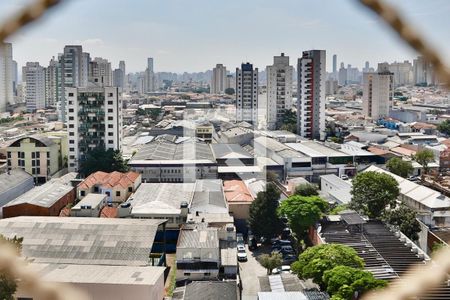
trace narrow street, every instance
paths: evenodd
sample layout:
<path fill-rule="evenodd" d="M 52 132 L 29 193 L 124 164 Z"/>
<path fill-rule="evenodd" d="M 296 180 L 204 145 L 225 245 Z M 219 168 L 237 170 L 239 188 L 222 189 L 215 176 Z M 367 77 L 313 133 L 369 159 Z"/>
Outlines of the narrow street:
<path fill-rule="evenodd" d="M 248 257 L 248 262 L 239 262 L 239 270 L 241 278 L 242 286 L 242 300 L 253 300 L 257 299 L 257 294 L 259 290 L 259 284 L 258 277 L 266 275 L 266 269 L 261 266 L 254 255 L 258 255 L 262 253 L 258 250 L 252 252 L 248 250 L 248 245 L 246 245 L 246 249 Z"/>

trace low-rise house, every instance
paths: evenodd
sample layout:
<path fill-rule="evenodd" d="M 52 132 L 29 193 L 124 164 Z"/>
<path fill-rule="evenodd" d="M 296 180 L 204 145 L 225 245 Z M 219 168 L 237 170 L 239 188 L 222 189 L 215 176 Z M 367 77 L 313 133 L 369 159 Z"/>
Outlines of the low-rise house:
<path fill-rule="evenodd" d="M 71 180 L 75 179 L 77 173 L 70 173 L 60 178 L 52 179 L 44 184 L 36 187 L 23 194 L 22 195 L 3 206 L 3 217 L 7 218 L 19 216 L 59 216 L 61 210 L 69 204 L 73 204 L 76 198 L 76 192 Z"/>
<path fill-rule="evenodd" d="M 19 168 L 18 169 L 14 169 L 0 175 L 0 219 L 2 216 L 2 207 L 11 201 L 35 187 L 34 186 L 34 181 L 33 177 L 26 172 Z"/>
<path fill-rule="evenodd" d="M 224 189 L 225 197 L 227 201 L 229 208 L 229 213 L 234 217 L 234 221 L 237 228 L 239 232 L 245 232 L 247 225 L 246 223 L 249 217 L 249 210 L 252 203 L 254 199 L 244 182 L 240 180 L 231 180 L 227 181 L 224 181 Z"/>
<path fill-rule="evenodd" d="M 344 180 L 337 176 L 333 174 L 329 174 L 327 175 L 323 175 L 320 177 L 321 181 L 321 190 L 327 199 L 328 198 L 329 202 L 333 202 L 339 204 L 347 204 L 351 202 L 352 197 L 350 193 L 352 185 L 349 180 Z"/>
<path fill-rule="evenodd" d="M 75 205 L 75 206 L 71 208 L 70 215 L 74 217 L 99 217 L 101 211 L 107 204 L 107 196 L 103 194 L 89 194 Z"/>
<path fill-rule="evenodd" d="M 78 199 L 82 199 L 90 193 L 106 194 L 108 202 L 119 203 L 126 201 L 131 194 L 134 193 L 141 183 L 141 174 L 134 172 L 121 173 L 116 171 L 109 173 L 98 171 L 88 176 L 83 182 L 82 182 L 77 186 L 78 194 Z"/>

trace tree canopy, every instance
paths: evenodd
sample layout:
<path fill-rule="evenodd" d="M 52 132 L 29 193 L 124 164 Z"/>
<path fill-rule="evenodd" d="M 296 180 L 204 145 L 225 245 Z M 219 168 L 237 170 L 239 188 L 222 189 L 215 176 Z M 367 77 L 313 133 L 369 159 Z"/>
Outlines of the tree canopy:
<path fill-rule="evenodd" d="M 395 174 L 404 178 L 406 178 L 413 173 L 414 169 L 411 162 L 409 161 L 402 160 L 401 158 L 395 157 L 389 160 L 386 165 L 387 169 L 391 172 Z"/>
<path fill-rule="evenodd" d="M 424 149 L 416 152 L 416 153 L 413 157 L 413 159 L 423 167 L 425 174 L 427 174 L 429 169 L 429 163 L 433 162 L 434 160 L 434 155 L 432 151 L 428 149 Z"/>
<path fill-rule="evenodd" d="M 416 211 L 406 206 L 407 205 L 402 204 L 397 208 L 393 210 L 386 211 L 384 218 L 386 222 L 392 225 L 398 226 L 400 231 L 404 233 L 407 237 L 416 242 L 419 238 L 418 234 L 421 230 L 420 223 L 416 220 L 417 215 Z"/>
<path fill-rule="evenodd" d="M 283 227 L 283 225 L 277 214 L 277 210 L 279 203 L 280 193 L 273 183 L 267 183 L 266 190 L 258 193 L 256 198 L 250 206 L 248 223 L 253 233 L 259 236 L 270 238 L 280 233 Z"/>
<path fill-rule="evenodd" d="M 445 120 L 439 124 L 438 125 L 437 127 L 438 131 L 446 135 L 450 135 L 450 120 Z"/>
<path fill-rule="evenodd" d="M 352 190 L 351 188 L 352 199 L 350 203 L 350 208 L 354 209 L 361 213 L 368 215 L 371 218 L 379 218 L 386 210 L 386 206 L 389 205 L 395 207 L 397 197 L 399 196 L 399 191 L 398 182 L 393 177 L 388 174 L 372 171 L 366 171 L 368 172 L 359 173 L 352 181 Z"/>
<path fill-rule="evenodd" d="M 319 195 L 318 191 L 318 187 L 316 185 L 308 183 L 302 183 L 304 184 L 299 184 L 295 189 L 294 193 L 295 195 L 304 196 L 315 196 Z"/>
<path fill-rule="evenodd" d="M 296 133 L 297 129 L 297 117 L 295 112 L 291 110 L 285 110 L 284 115 L 282 119 L 282 124 L 280 124 L 280 129 L 283 130 L 289 131 L 295 133 Z"/>
<path fill-rule="evenodd" d="M 354 299 L 355 294 L 359 296 L 370 290 L 387 287 L 387 282 L 383 280 L 379 280 L 374 278 L 373 274 L 367 271 L 347 266 L 340 265 L 342 266 L 337 266 L 330 270 L 324 272 L 323 279 L 324 284 L 328 293 L 335 297 L 331 299 L 346 299 L 350 300 Z"/>
<path fill-rule="evenodd" d="M 10 275 L 0 271 L 0 299 L 5 300 L 10 300 L 14 299 L 14 295 L 17 288 L 17 284 L 13 277 L 11 279 Z M 23 238 L 16 238 L 18 237 L 10 238 L 6 238 L 2 235 L 0 235 L 0 245 L 5 243 L 9 243 L 14 246 L 17 251 L 17 255 L 20 255 L 22 247 Z"/>
<path fill-rule="evenodd" d="M 258 259 L 261 265 L 267 270 L 267 274 L 270 275 L 272 274 L 272 270 L 281 266 L 283 261 L 281 253 L 273 252 L 269 255 L 270 254 L 264 254 L 260 255 Z"/>
<path fill-rule="evenodd" d="M 323 213 L 327 210 L 328 203 L 321 198 L 317 196 L 304 197 L 304 196 L 293 195 L 282 201 L 278 210 L 278 216 L 285 216 L 288 220 L 290 227 L 298 239 L 302 239 L 304 238 L 309 227 L 315 224 L 321 218 Z"/>
<path fill-rule="evenodd" d="M 102 147 L 98 147 L 86 153 L 86 159 L 81 162 L 80 169 L 80 173 L 86 177 L 93 173 L 98 171 L 109 172 L 117 171 L 122 172 L 126 172 L 130 169 L 123 159 L 120 151 L 110 149 L 106 150 Z"/>
<path fill-rule="evenodd" d="M 324 289 L 326 286 L 323 280 L 323 276 L 325 272 L 341 265 L 361 269 L 363 268 L 364 264 L 363 260 L 358 256 L 356 251 L 348 246 L 337 244 L 322 244 L 307 249 L 300 255 L 298 260 L 291 265 L 291 270 L 302 279 L 307 279 L 311 278 L 314 282 L 318 284 Z"/>

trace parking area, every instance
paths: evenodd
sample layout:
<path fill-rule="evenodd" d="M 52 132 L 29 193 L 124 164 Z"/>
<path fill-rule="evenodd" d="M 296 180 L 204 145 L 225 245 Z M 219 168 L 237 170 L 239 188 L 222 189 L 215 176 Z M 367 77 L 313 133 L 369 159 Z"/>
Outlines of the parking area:
<path fill-rule="evenodd" d="M 257 299 L 257 294 L 259 290 L 259 284 L 258 277 L 266 275 L 266 269 L 262 267 L 256 259 L 261 253 L 261 248 L 252 252 L 248 250 L 248 245 L 245 245 L 247 253 L 248 260 L 245 262 L 239 262 L 239 270 L 241 279 L 242 287 L 242 300 L 253 300 Z"/>

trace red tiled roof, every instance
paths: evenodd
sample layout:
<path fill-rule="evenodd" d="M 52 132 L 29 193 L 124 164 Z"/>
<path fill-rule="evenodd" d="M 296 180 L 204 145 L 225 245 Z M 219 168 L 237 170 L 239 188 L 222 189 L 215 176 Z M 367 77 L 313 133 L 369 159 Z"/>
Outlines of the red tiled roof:
<path fill-rule="evenodd" d="M 381 155 L 379 156 L 384 155 L 390 153 L 390 151 L 389 150 L 385 150 L 377 147 L 371 146 L 367 148 L 367 150 L 372 153 L 376 155 Z"/>
<path fill-rule="evenodd" d="M 78 188 L 87 189 L 93 187 L 94 185 L 98 185 L 109 188 L 114 187 L 120 185 L 123 189 L 133 184 L 139 176 L 140 174 L 135 172 L 131 172 L 123 173 L 115 171 L 111 173 L 101 172 L 103 171 L 98 171 L 88 176 L 83 182 L 78 185 Z"/>
<path fill-rule="evenodd" d="M 118 209 L 115 207 L 104 206 L 100 213 L 100 217 L 103 218 L 115 218 L 117 217 Z"/>
<path fill-rule="evenodd" d="M 227 202 L 251 202 L 254 200 L 250 192 L 244 182 L 240 180 L 227 180 L 229 181 L 224 181 L 224 191 Z"/>

